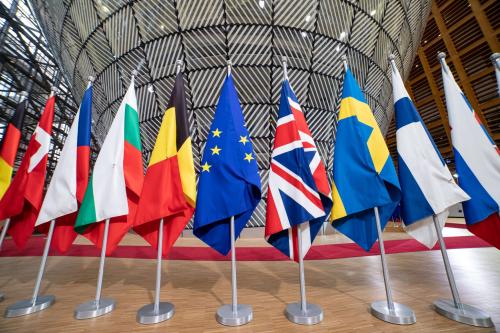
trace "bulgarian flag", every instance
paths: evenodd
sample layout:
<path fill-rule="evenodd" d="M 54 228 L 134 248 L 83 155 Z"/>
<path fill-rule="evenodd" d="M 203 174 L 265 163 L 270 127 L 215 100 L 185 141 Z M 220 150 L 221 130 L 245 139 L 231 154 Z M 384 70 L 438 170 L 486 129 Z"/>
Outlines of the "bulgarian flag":
<path fill-rule="evenodd" d="M 74 119 L 49 185 L 39 214 L 35 225 L 41 231 L 47 234 L 50 220 L 56 220 L 52 243 L 60 252 L 66 252 L 71 246 L 77 235 L 73 229 L 79 206 L 83 199 L 87 187 L 89 175 L 90 146 L 92 113 L 92 86 L 90 82 L 85 92 L 79 109 Z"/>
<path fill-rule="evenodd" d="M 192 152 L 192 148 L 187 116 L 183 75 L 179 73 L 176 78 L 172 94 L 159 131 L 146 174 L 135 221 L 134 230 L 153 246 L 158 249 L 158 231 L 160 218 L 164 220 L 162 252 L 165 255 L 175 242 L 193 215 L 196 197 L 196 182 Z"/>
<path fill-rule="evenodd" d="M 0 199 L 1 199 L 9 186 L 11 179 L 16 156 L 21 137 L 21 131 L 24 120 L 25 110 L 27 102 L 27 99 L 25 98 L 18 104 L 15 112 L 6 127 L 0 146 Z"/>
<path fill-rule="evenodd" d="M 90 240 L 100 249 L 104 232 L 104 220 L 110 219 L 108 242 L 106 254 L 110 254 L 115 249 L 122 238 L 133 224 L 133 219 L 142 188 L 144 175 L 143 174 L 142 158 L 137 101 L 134 86 L 134 77 L 132 77 L 131 83 L 110 127 L 94 166 L 93 173 L 86 190 L 85 195 L 78 214 L 74 229 L 77 233 L 81 234 Z"/>
<path fill-rule="evenodd" d="M 50 148 L 52 127 L 56 95 L 51 94 L 46 104 L 38 124 L 30 140 L 25 154 L 20 166 L 9 187 L 0 201 L 0 221 L 10 217 L 10 225 L 7 231 L 12 237 L 15 243 L 19 248 L 23 248 L 31 235 L 34 229 L 35 222 L 42 204 L 48 154 Z"/>

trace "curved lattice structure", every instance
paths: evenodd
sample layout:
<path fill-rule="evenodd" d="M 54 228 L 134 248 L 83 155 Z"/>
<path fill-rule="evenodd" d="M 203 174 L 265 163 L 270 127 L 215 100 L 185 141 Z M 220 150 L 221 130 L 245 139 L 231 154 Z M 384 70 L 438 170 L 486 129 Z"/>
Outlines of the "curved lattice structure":
<path fill-rule="evenodd" d="M 145 162 L 148 160 L 173 83 L 176 59 L 185 61 L 186 85 L 196 167 L 198 167 L 226 68 L 226 59 L 232 59 L 235 80 L 258 160 L 264 191 L 267 186 L 267 175 L 282 77 L 281 58 L 285 54 L 289 59 L 289 76 L 326 164 L 331 168 L 336 112 L 338 107 L 343 73 L 341 57 L 347 55 L 353 71 L 364 90 L 382 130 L 386 132 L 392 117 L 391 87 L 387 57 L 390 52 L 395 54 L 397 64 L 405 78 L 409 73 L 430 8 L 430 0 L 234 0 L 32 0 L 46 34 L 72 85 L 75 98 L 80 99 L 89 75 L 96 76 L 94 127 L 96 146 L 102 141 L 123 95 L 132 71 L 142 59 L 145 63 L 137 80 L 137 88 Z M 265 204 L 263 199 L 250 225 L 263 225 Z"/>

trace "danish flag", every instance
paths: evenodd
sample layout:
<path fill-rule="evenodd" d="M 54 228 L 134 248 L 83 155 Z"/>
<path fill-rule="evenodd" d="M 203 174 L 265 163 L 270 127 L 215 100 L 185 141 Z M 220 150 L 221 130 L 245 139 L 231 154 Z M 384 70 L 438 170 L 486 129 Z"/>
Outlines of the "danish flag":
<path fill-rule="evenodd" d="M 271 162 L 268 186 L 265 237 L 268 242 L 293 260 L 298 261 L 297 227 L 301 227 L 302 243 L 302 254 L 305 256 L 326 217 L 330 212 L 332 205 L 330 188 L 325 168 L 305 120 L 304 115 L 296 97 L 293 92 L 287 79 L 282 83 L 282 88 L 275 139 Z"/>

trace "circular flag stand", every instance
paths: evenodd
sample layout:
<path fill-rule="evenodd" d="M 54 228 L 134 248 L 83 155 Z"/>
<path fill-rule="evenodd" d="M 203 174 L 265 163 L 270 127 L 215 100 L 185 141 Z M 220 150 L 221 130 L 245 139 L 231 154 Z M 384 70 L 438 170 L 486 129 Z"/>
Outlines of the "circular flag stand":
<path fill-rule="evenodd" d="M 34 289 L 33 295 L 31 300 L 22 300 L 7 307 L 5 314 L 6 318 L 28 315 L 45 309 L 51 306 L 55 301 L 55 296 L 49 295 L 40 296 L 38 295 L 46 264 L 48 254 L 53 233 L 55 225 L 55 220 L 51 220 L 49 230 L 45 244 L 43 254 Z"/>
<path fill-rule="evenodd" d="M 74 314 L 75 319 L 86 319 L 98 317 L 106 314 L 114 310 L 116 303 L 114 299 L 107 298 L 101 299 L 102 279 L 103 281 L 104 268 L 109 228 L 110 219 L 106 219 L 100 259 L 100 264 L 98 276 L 98 280 L 95 300 L 94 300 L 81 304 L 75 309 Z"/>
<path fill-rule="evenodd" d="M 389 275 L 385 255 L 385 251 L 380 222 L 378 207 L 374 207 L 380 252 L 380 255 L 382 264 L 384 281 L 386 293 L 386 301 L 376 301 L 371 304 L 371 312 L 376 318 L 394 324 L 404 325 L 413 324 L 416 322 L 416 317 L 412 309 L 402 304 L 393 302 L 391 288 L 389 284 Z"/>
<path fill-rule="evenodd" d="M 307 303 L 306 297 L 303 259 L 302 246 L 302 235 L 301 224 L 297 228 L 298 249 L 299 263 L 300 287 L 300 292 L 301 298 L 300 302 L 288 304 L 285 310 L 285 315 L 288 320 L 294 323 L 302 325 L 312 325 L 320 323 L 323 319 L 323 310 L 318 305 Z"/>
<path fill-rule="evenodd" d="M 162 217 L 159 224 L 158 239 L 157 263 L 156 282 L 155 299 L 154 303 L 148 304 L 139 309 L 136 318 L 138 323 L 145 324 L 155 324 L 171 319 L 175 312 L 175 308 L 174 305 L 168 302 L 160 302 L 161 277 L 162 267 L 163 232 L 163 226 L 164 222 Z"/>
<path fill-rule="evenodd" d="M 446 272 L 453 298 L 453 300 L 446 300 L 442 299 L 436 300 L 433 304 L 436 312 L 452 320 L 473 326 L 484 327 L 493 327 L 494 325 L 489 315 L 485 312 L 479 309 L 469 305 L 461 303 L 460 299 L 447 253 L 445 244 L 442 235 L 441 229 L 435 215 L 433 217 L 434 223 L 438 238 Z"/>
<path fill-rule="evenodd" d="M 216 320 L 221 324 L 227 326 L 240 326 L 248 323 L 254 318 L 251 305 L 237 304 L 237 292 L 236 269 L 235 241 L 235 237 L 234 216 L 232 216 L 230 222 L 231 255 L 231 260 L 232 296 L 232 304 L 228 305 L 228 304 L 223 305 L 217 309 L 216 316 Z"/>

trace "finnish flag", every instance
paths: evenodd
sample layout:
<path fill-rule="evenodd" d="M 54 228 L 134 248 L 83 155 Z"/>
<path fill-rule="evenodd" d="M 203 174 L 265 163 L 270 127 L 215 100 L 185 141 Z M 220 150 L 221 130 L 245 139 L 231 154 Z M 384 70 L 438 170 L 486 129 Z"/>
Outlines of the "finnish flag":
<path fill-rule="evenodd" d="M 443 228 L 448 216 L 448 208 L 460 202 L 471 199 L 455 182 L 449 170 L 426 127 L 411 100 L 405 88 L 401 77 L 392 59 L 391 61 L 393 92 L 395 106 L 397 147 L 398 157 L 398 174 L 402 192 L 401 209 L 401 215 L 406 231 L 415 239 L 429 248 L 433 247 L 438 239 L 433 222 L 433 215 L 435 215 L 441 228 Z"/>

